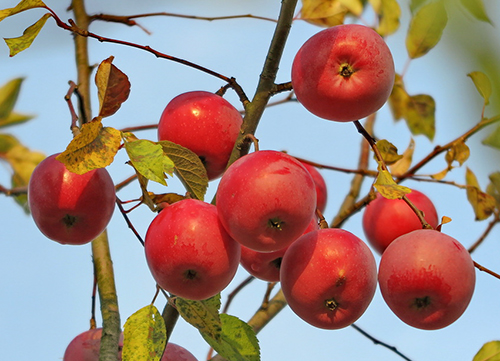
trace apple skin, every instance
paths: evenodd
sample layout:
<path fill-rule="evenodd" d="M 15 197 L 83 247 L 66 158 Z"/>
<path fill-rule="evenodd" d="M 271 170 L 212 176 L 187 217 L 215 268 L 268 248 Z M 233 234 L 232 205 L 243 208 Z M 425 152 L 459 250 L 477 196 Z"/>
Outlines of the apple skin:
<path fill-rule="evenodd" d="M 153 219 L 147 231 L 145 239 L 145 253 L 148 265 L 153 276 L 160 287 L 173 294 L 180 297 L 193 300 L 202 300 L 212 297 L 224 289 L 234 277 L 239 264 L 241 249 L 240 245 L 231 238 L 219 223 L 216 206 L 194 199 L 184 199 L 166 207 Z"/>
<path fill-rule="evenodd" d="M 270 150 L 261 150 L 241 157 L 228 168 L 220 180 L 216 197 L 216 204 L 221 222 L 230 235 L 238 242 L 251 249 L 262 252 L 273 252 L 287 247 L 305 231 L 315 213 L 316 205 L 316 193 L 314 181 L 304 166 L 297 160 L 286 153 Z"/>
<path fill-rule="evenodd" d="M 34 169 L 28 185 L 28 203 L 33 220 L 41 232 L 50 239 L 63 244 L 80 245 L 88 243 L 97 237 L 107 226 L 114 212 L 116 197 L 114 184 L 107 170 L 103 168 L 93 170 L 81 175 L 73 173 L 66 169 L 65 165 L 56 159 L 57 154 L 53 154 L 45 159 Z"/>
<path fill-rule="evenodd" d="M 174 343 L 169 342 L 161 359 L 161 361 L 198 361 L 195 356 L 186 349 Z"/>
<path fill-rule="evenodd" d="M 407 324 L 416 328 L 427 330 L 434 330 L 443 328 L 455 322 L 464 312 L 469 304 L 474 292 L 475 284 L 475 268 L 469 253 L 457 240 L 443 233 L 433 230 L 421 229 L 406 234 L 399 237 L 390 244 L 382 255 L 379 267 L 378 281 L 381 293 L 385 301 L 394 314 Z"/>
<path fill-rule="evenodd" d="M 422 224 L 417 216 L 404 200 L 398 199 L 386 199 L 378 193 L 376 199 L 368 204 L 363 214 L 362 225 L 366 238 L 370 245 L 381 255 L 389 244 L 398 237 L 414 230 L 422 229 Z M 435 206 L 429 198 L 424 194 L 416 190 L 411 190 L 413 191 L 406 196 L 416 207 L 424 213 L 424 217 L 431 227 L 435 228 L 439 225 L 439 220 Z"/>
<path fill-rule="evenodd" d="M 326 208 L 327 196 L 328 195 L 326 183 L 323 177 L 316 167 L 308 163 L 302 162 L 300 163 L 308 170 L 312 177 L 314 181 L 316 189 L 317 197 L 317 209 L 323 214 Z"/>
<path fill-rule="evenodd" d="M 94 328 L 83 332 L 77 336 L 68 344 L 63 357 L 63 361 L 99 361 L 100 347 L 100 343 L 102 335 L 102 328 Z M 122 333 L 119 343 L 119 360 L 122 360 L 121 351 L 123 344 L 123 335 Z"/>
<path fill-rule="evenodd" d="M 255 251 L 244 246 L 241 246 L 241 255 L 240 264 L 248 273 L 257 278 L 269 282 L 278 282 L 280 278 L 280 269 L 282 258 L 288 247 L 272 252 L 261 252 Z M 314 216 L 306 230 L 305 229 L 304 234 L 319 229 L 318 218 Z"/>
<path fill-rule="evenodd" d="M 168 103 L 161 116 L 158 126 L 158 140 L 167 140 L 188 148 L 199 156 L 206 168 L 208 179 L 212 180 L 221 176 L 225 169 L 239 132 L 242 122 L 242 117 L 238 110 L 226 100 L 220 96 L 206 91 L 194 91 L 181 94 L 174 98 Z"/>
<path fill-rule="evenodd" d="M 339 329 L 349 326 L 359 318 L 365 311 L 373 298 L 377 284 L 377 270 L 374 256 L 366 244 L 356 236 L 349 232 L 341 229 L 326 228 L 311 232 L 302 236 L 293 243 L 284 254 L 281 266 L 280 275 L 281 286 L 285 297 L 293 312 L 309 324 L 322 329 Z"/>
<path fill-rule="evenodd" d="M 385 104 L 392 90 L 395 78 L 394 62 L 390 50 L 382 37 L 371 28 L 356 24 L 345 24 L 332 27 L 319 32 L 306 41 L 297 53 L 292 64 L 291 81 L 298 101 L 313 114 L 324 119 L 343 122 L 359 120 L 375 112 Z"/>

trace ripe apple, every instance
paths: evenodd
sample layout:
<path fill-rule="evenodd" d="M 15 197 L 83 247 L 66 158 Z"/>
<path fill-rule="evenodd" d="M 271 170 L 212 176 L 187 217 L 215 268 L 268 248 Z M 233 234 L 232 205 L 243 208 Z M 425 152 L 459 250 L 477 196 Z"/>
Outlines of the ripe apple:
<path fill-rule="evenodd" d="M 63 357 L 63 361 L 99 361 L 100 347 L 100 343 L 102 335 L 102 328 L 94 328 L 83 332 L 74 338 L 69 344 L 66 349 Z M 123 346 L 123 335 L 122 333 L 119 344 L 119 360 L 121 360 L 121 349 Z"/>
<path fill-rule="evenodd" d="M 161 361 L 197 361 L 196 357 L 191 353 L 183 347 L 171 342 L 170 341 L 167 345 Z"/>
<path fill-rule="evenodd" d="M 387 247 L 393 240 L 402 235 L 418 229 L 422 229 L 422 224 L 417 216 L 404 200 L 396 199 L 387 199 L 377 193 L 377 198 L 367 205 L 363 215 L 362 224 L 365 235 L 371 246 L 381 255 Z M 413 191 L 406 196 L 416 207 L 424 213 L 424 217 L 431 227 L 436 228 L 439 222 L 437 212 L 431 200 L 424 194 L 416 190 L 411 190 Z"/>
<path fill-rule="evenodd" d="M 285 297 L 293 312 L 305 321 L 316 327 L 326 329 L 340 329 L 353 323 L 365 312 L 375 293 L 377 282 L 377 271 L 374 257 L 367 245 L 361 240 L 350 232 L 340 229 L 327 228 L 311 232 L 302 236 L 293 243 L 284 254 L 281 266 L 280 275 L 281 286 Z"/>
<path fill-rule="evenodd" d="M 248 273 L 259 279 L 269 282 L 278 282 L 280 277 L 280 269 L 282 258 L 288 247 L 272 252 L 258 252 L 244 246 L 241 246 L 241 255 L 240 264 Z M 315 215 L 303 234 L 319 229 L 318 219 Z"/>
<path fill-rule="evenodd" d="M 114 184 L 107 170 L 103 168 L 93 170 L 81 175 L 68 171 L 63 163 L 56 159 L 57 153 L 48 157 L 39 164 L 33 172 L 28 185 L 28 202 L 33 220 L 42 233 L 47 237 L 62 244 L 82 245 L 91 241 L 95 238 L 106 228 L 113 214 L 116 198 Z"/>
<path fill-rule="evenodd" d="M 201 91 L 193 91 L 178 95 L 168 103 L 161 116 L 158 126 L 158 134 L 159 140 L 167 140 L 188 148 L 199 156 L 205 166 L 209 180 L 217 178 L 224 172 L 237 137 L 242 123 L 242 117 L 237 109 L 233 107 L 230 103 L 220 96 L 209 92 Z"/>
<path fill-rule="evenodd" d="M 325 119 L 343 122 L 358 120 L 375 112 L 384 105 L 391 93 L 395 78 L 395 72 L 392 54 L 382 37 L 371 28 L 356 24 L 346 24 L 332 27 L 319 32 L 306 41 L 296 54 L 292 65 L 291 80 L 297 99 L 304 107 L 317 116 Z"/>
<path fill-rule="evenodd" d="M 228 168 L 220 180 L 216 197 L 216 204 L 221 222 L 230 235 L 242 245 L 254 250 L 262 252 L 270 252 L 282 249 L 289 245 L 303 233 L 309 224 L 315 212 L 316 206 L 316 192 L 314 182 L 310 174 L 300 162 L 286 153 L 270 150 L 261 150 L 241 157 Z"/>
<path fill-rule="evenodd" d="M 184 199 L 166 207 L 154 218 L 147 231 L 145 239 L 145 253 L 148 265 L 153 276 L 160 287 L 173 294 L 186 299 L 197 300 L 206 299 L 215 295 L 224 289 L 230 282 L 234 276 L 238 267 L 240 258 L 240 245 L 231 238 L 219 223 L 216 206 L 194 199 Z"/>
<path fill-rule="evenodd" d="M 382 255 L 379 267 L 378 280 L 382 296 L 389 307 L 402 321 L 409 325 L 420 329 L 431 330 L 443 328 L 456 321 L 466 309 L 473 295 L 475 284 L 475 272 L 474 265 L 469 253 L 457 240 L 443 233 L 433 230 L 421 229 L 406 234 L 399 237 L 390 244 Z"/>
<path fill-rule="evenodd" d="M 315 184 L 317 196 L 317 209 L 323 214 L 326 207 L 327 195 L 327 188 L 326 183 L 323 177 L 316 167 L 308 163 L 301 162 L 311 175 Z"/>

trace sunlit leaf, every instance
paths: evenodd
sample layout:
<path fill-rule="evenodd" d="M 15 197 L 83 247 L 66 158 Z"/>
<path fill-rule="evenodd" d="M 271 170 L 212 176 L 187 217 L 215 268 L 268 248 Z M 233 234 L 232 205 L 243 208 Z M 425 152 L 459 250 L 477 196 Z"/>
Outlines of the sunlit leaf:
<path fill-rule="evenodd" d="M 499 126 L 489 134 L 482 142 L 485 145 L 493 147 L 500 150 L 500 126 Z"/>
<path fill-rule="evenodd" d="M 4 38 L 4 39 L 10 50 L 10 57 L 14 56 L 20 52 L 28 48 L 33 42 L 40 31 L 43 27 L 46 21 L 52 15 L 47 13 L 40 18 L 37 22 L 26 29 L 21 37 L 13 38 Z"/>
<path fill-rule="evenodd" d="M 83 124 L 79 134 L 70 142 L 65 151 L 58 155 L 57 159 L 66 165 L 66 168 L 72 172 L 79 174 L 85 173 L 93 169 L 105 167 L 112 163 L 114 157 L 118 150 L 121 143 L 121 134 L 119 130 L 109 127 L 104 127 L 100 121 L 95 120 L 89 123 Z"/>
<path fill-rule="evenodd" d="M 133 141 L 125 141 L 125 148 L 129 157 L 132 166 L 141 174 L 148 179 L 164 185 L 167 185 L 165 181 L 165 173 L 172 175 L 174 166 L 173 162 L 164 154 L 162 146 L 154 142 L 147 140 L 137 140 Z"/>
<path fill-rule="evenodd" d="M 220 340 L 216 340 L 203 332 L 202 335 L 209 345 L 213 347 L 215 351 L 226 359 L 233 361 L 260 361 L 260 349 L 256 335 L 253 329 L 248 324 L 234 316 L 226 314 L 221 314 L 220 316 L 222 323 L 222 332 Z"/>
<path fill-rule="evenodd" d="M 472 361 L 500 361 L 500 341 L 492 341 L 485 343 L 474 357 Z"/>
<path fill-rule="evenodd" d="M 483 220 L 488 218 L 493 212 L 496 206 L 495 198 L 492 196 L 484 192 L 482 192 L 476 177 L 474 173 L 468 168 L 466 170 L 467 198 L 472 206 L 475 214 L 476 220 Z"/>
<path fill-rule="evenodd" d="M 115 66 L 112 64 L 113 56 L 101 62 L 96 73 L 95 82 L 98 89 L 98 96 L 100 105 L 99 116 L 106 117 L 113 115 L 120 107 L 123 102 L 127 100 L 130 92 L 130 83 L 127 76 Z"/>
<path fill-rule="evenodd" d="M 0 10 L 0 21 L 1 21 L 7 17 L 17 14 L 21 12 L 29 9 L 42 7 L 46 7 L 46 5 L 40 0 L 23 0 L 15 7 L 2 10 Z"/>
<path fill-rule="evenodd" d="M 467 11 L 477 19 L 481 21 L 483 21 L 492 24 L 491 20 L 490 19 L 487 14 L 484 4 L 482 0 L 460 0 L 460 2 Z"/>
<path fill-rule="evenodd" d="M 167 338 L 164 320 L 158 310 L 154 305 L 149 305 L 133 313 L 124 324 L 124 340 L 122 354 L 123 361 L 136 361 L 140 360 L 157 361 L 161 359 L 165 346 Z"/>
<path fill-rule="evenodd" d="M 472 80 L 478 91 L 483 98 L 485 103 L 485 105 L 489 104 L 489 99 L 491 95 L 492 91 L 492 87 L 491 82 L 487 75 L 482 72 L 478 71 L 475 71 L 468 74 L 467 74 Z"/>
<path fill-rule="evenodd" d="M 459 142 L 454 143 L 450 149 L 446 152 L 445 159 L 448 164 L 449 167 L 451 168 L 454 161 L 458 162 L 460 166 L 464 164 L 465 161 L 469 158 L 470 154 L 470 150 L 468 146 L 462 141 L 457 141 Z"/>
<path fill-rule="evenodd" d="M 16 78 L 11 80 L 4 85 L 0 89 L 0 122 L 4 121 L 11 113 L 14 108 L 15 104 L 17 101 L 18 97 L 24 78 Z"/>
<path fill-rule="evenodd" d="M 410 24 L 406 40 L 406 47 L 410 58 L 414 59 L 423 56 L 435 46 L 440 40 L 448 19 L 446 10 L 442 0 L 438 1 L 434 1 L 419 8 L 412 18 Z"/>
<path fill-rule="evenodd" d="M 164 153 L 174 162 L 174 172 L 179 178 L 188 192 L 190 192 L 192 197 L 203 201 L 208 185 L 208 179 L 205 168 L 199 157 L 195 153 L 188 149 L 172 142 L 168 141 L 162 141 L 158 142 L 163 148 Z"/>
<path fill-rule="evenodd" d="M 364 6 L 363 7 L 363 2 L 360 0 L 339 0 L 339 1 L 344 7 L 348 9 L 348 11 L 354 15 L 359 16 L 362 14 Z"/>
<path fill-rule="evenodd" d="M 376 30 L 381 36 L 387 36 L 395 32 L 399 28 L 400 22 L 401 10 L 399 5 L 396 0 L 368 0 L 374 9 L 379 18 L 379 22 L 378 26 Z"/>
<path fill-rule="evenodd" d="M 397 184 L 394 180 L 391 174 L 386 170 L 383 171 L 379 163 L 378 170 L 378 174 L 374 184 L 374 186 L 379 193 L 385 198 L 390 199 L 401 199 L 405 195 L 411 192 L 411 189 Z"/>
<path fill-rule="evenodd" d="M 338 0 L 302 0 L 301 19 L 305 20 L 310 23 L 321 26 L 329 27 L 339 25 L 344 23 L 344 19 L 349 10 Z"/>
<path fill-rule="evenodd" d="M 412 163 L 412 160 L 415 147 L 415 143 L 413 139 L 414 138 L 412 138 L 408 147 L 404 152 L 401 159 L 394 163 L 395 164 L 390 165 L 390 169 L 391 173 L 395 176 L 399 176 L 404 174 L 410 167 Z"/>
<path fill-rule="evenodd" d="M 447 168 L 442 171 L 435 174 L 431 175 L 431 179 L 432 178 L 436 180 L 440 180 L 444 179 L 446 175 L 447 175 L 450 170 L 448 166 Z"/>
<path fill-rule="evenodd" d="M 431 96 L 423 94 L 419 94 L 410 97 L 404 117 L 410 130 L 413 135 L 417 135 L 421 134 L 424 135 L 432 141 L 435 135 L 435 101 Z"/>
<path fill-rule="evenodd" d="M 381 154 L 383 159 L 387 166 L 394 163 L 401 159 L 403 156 L 398 154 L 398 152 L 397 148 L 393 144 L 388 141 L 384 139 L 383 139 L 376 142 L 377 147 Z"/>
<path fill-rule="evenodd" d="M 400 75 L 396 74 L 395 82 L 392 91 L 388 100 L 389 105 L 392 113 L 395 120 L 399 120 L 403 118 L 406 114 L 410 98 L 404 87 L 404 84 Z"/>
<path fill-rule="evenodd" d="M 206 300 L 197 301 L 180 298 L 176 298 L 176 306 L 179 313 L 183 319 L 196 328 L 202 333 L 217 341 L 221 339 L 222 325 L 219 312 L 220 304 L 220 295 L 217 295 Z"/>

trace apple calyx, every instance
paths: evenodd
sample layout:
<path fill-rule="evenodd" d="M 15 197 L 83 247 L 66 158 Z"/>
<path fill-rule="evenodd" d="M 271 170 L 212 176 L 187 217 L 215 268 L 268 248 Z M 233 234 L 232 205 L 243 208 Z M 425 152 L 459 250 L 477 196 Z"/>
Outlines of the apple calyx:
<path fill-rule="evenodd" d="M 69 214 L 66 214 L 62 219 L 62 221 L 67 228 L 71 228 L 77 221 L 77 217 L 73 216 Z"/>
<path fill-rule="evenodd" d="M 268 220 L 268 226 L 273 229 L 275 229 L 279 231 L 282 231 L 284 226 L 286 222 L 282 221 L 279 217 L 275 217 Z"/>
<path fill-rule="evenodd" d="M 325 306 L 331 311 L 335 311 L 339 306 L 339 305 L 336 300 L 332 298 L 325 301 Z"/>
<path fill-rule="evenodd" d="M 424 297 L 419 297 L 414 300 L 414 306 L 418 309 L 423 309 L 427 307 L 432 304 L 430 296 L 422 296 Z"/>
<path fill-rule="evenodd" d="M 344 78 L 350 78 L 356 71 L 351 65 L 347 63 L 344 63 L 340 65 L 339 74 L 341 76 Z"/>

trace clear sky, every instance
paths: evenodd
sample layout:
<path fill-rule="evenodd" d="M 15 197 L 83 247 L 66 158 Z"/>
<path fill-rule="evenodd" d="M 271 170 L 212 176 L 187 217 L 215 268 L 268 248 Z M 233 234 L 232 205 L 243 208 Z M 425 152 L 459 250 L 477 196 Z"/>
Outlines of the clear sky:
<path fill-rule="evenodd" d="M 91 246 L 63 246 L 45 238 L 12 199 L 0 195 L 0 360 L 61 360 L 66 346 L 79 333 L 89 328 L 92 282 Z M 130 28 L 119 24 L 96 23 L 92 30 L 96 33 L 153 47 L 168 54 L 187 59 L 228 76 L 234 76 L 249 96 L 253 95 L 275 23 L 253 19 L 239 19 L 209 22 L 168 17 L 141 18 L 140 23 L 153 34 L 149 35 L 137 27 Z M 0 43 L 0 85 L 17 76 L 26 78 L 15 110 L 36 115 L 35 120 L 8 130 L 29 147 L 50 154 L 64 150 L 71 139 L 69 111 L 64 99 L 70 80 L 75 80 L 72 35 L 58 28 L 50 18 L 31 48 L 13 58 L 9 58 L 7 45 Z M 470 360 L 484 342 L 500 339 L 499 318 L 500 281 L 478 271 L 476 292 L 466 313 L 453 325 L 438 331 L 417 330 L 401 322 L 384 303 L 378 290 L 371 305 L 356 324 L 378 339 L 395 347 L 413 360 Z M 114 116 L 105 119 L 104 124 L 118 128 L 157 122 L 164 107 L 175 96 L 189 90 L 217 91 L 224 84 L 218 79 L 138 50 L 90 40 L 90 59 L 96 64 L 112 55 L 116 66 L 128 75 L 132 86 L 129 99 Z M 423 58 L 412 61 L 404 80 L 411 94 L 425 93 L 433 96 L 437 104 L 437 130 L 434 144 L 422 136 L 416 136 L 415 159 L 420 159 L 438 144 L 444 144 L 462 134 L 480 117 L 482 101 L 466 74 L 478 68 L 463 56 L 454 53 L 451 45 L 454 34 L 445 31 L 442 43 Z M 313 116 L 295 102 L 270 108 L 265 113 L 256 135 L 262 149 L 287 150 L 290 154 L 328 165 L 356 168 L 361 138 L 353 125 L 329 122 Z M 259 334 L 262 361 L 299 360 L 401 360 L 396 354 L 372 342 L 350 327 L 335 331 L 319 330 L 305 323 L 286 308 Z M 146 265 L 142 247 L 117 210 L 109 226 L 110 245 L 114 264 L 122 324 L 135 311 L 149 304 L 155 292 L 155 284 Z M 258 0 L 233 2 L 227 0 L 145 1 L 87 1 L 89 13 L 134 14 L 163 11 L 172 13 L 208 16 L 251 14 L 276 18 L 281 1 Z M 482 234 L 488 222 L 476 222 L 464 191 L 455 187 L 428 183 L 406 182 L 407 186 L 423 191 L 435 202 L 439 215 L 454 219 L 443 230 L 468 247 Z M 483 132 L 470 140 L 472 154 L 467 164 L 476 174 L 483 188 L 487 185 L 487 175 L 498 170 L 498 151 L 480 148 L 480 142 L 487 133 Z M 305 40 L 322 29 L 298 20 L 293 25 L 276 81 L 290 81 L 290 66 L 295 53 Z M 266 288 L 264 281 L 254 281 L 235 298 L 228 312 L 247 321 L 258 308 Z M 403 151 L 412 137 L 403 122 L 394 123 L 388 108 L 384 106 L 377 119 L 376 136 L 390 141 Z M 329 197 L 325 214 L 327 221 L 332 219 L 349 188 L 351 176 L 322 170 L 328 185 Z M 200 361 L 206 357 L 208 346 L 195 329 L 180 320 L 170 340 L 188 348 Z M 500 231 L 498 226 L 472 256 L 478 263 L 499 271 Z M 33 10 L 0 22 L 0 37 L 17 37 L 44 13 L 40 10 Z M 387 39 L 393 53 L 397 72 L 403 71 L 407 58 L 404 41 L 409 15 L 406 3 L 402 5 L 403 27 Z M 129 214 L 134 225 L 143 237 L 154 215 L 144 206 Z M 122 151 L 109 170 L 116 183 L 132 174 Z M 455 13 L 457 17 L 449 20 L 498 36 L 498 29 L 475 21 L 461 13 Z M 72 16 L 66 11 L 69 1 L 45 0 L 64 20 Z M 345 223 L 345 228 L 363 239 L 360 213 Z M 422 171 L 435 174 L 447 165 L 442 156 L 437 158 Z M 118 194 L 124 200 L 140 196 L 139 186 L 132 184 Z M 222 295 L 222 301 L 248 274 L 240 268 L 233 282 Z M 452 171 L 449 179 L 464 185 L 465 167 Z M 169 179 L 169 192 L 185 193 L 176 179 Z M 0 184 L 9 185 L 8 167 L 0 168 Z M 500 9 L 495 1 L 483 0 L 497 19 Z M 155 131 L 136 133 L 143 138 L 157 140 Z M 1 0 L 1 8 L 16 6 L 17 0 Z M 209 185 L 207 200 L 211 199 L 217 187 L 216 181 Z M 228 91 L 227 99 L 241 109 L 233 92 Z M 361 192 L 366 193 L 371 185 L 367 179 Z M 159 299 L 155 305 L 161 310 L 165 300 Z"/>

